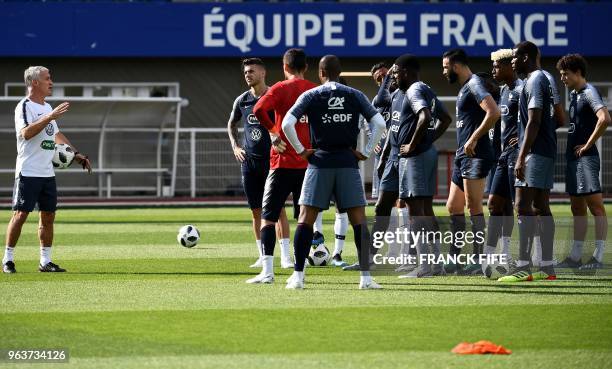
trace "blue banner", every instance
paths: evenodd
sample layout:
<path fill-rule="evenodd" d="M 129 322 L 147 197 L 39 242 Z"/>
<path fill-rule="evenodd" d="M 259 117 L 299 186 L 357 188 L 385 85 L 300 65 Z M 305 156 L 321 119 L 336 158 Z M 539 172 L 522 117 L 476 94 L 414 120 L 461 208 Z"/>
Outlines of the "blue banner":
<path fill-rule="evenodd" d="M 463 47 L 472 56 L 488 56 L 491 51 L 503 47 L 508 48 L 525 39 L 535 42 L 546 56 L 556 56 L 576 51 L 587 56 L 612 56 L 612 48 L 608 33 L 612 3 L 550 4 L 394 4 L 286 3 L 76 3 L 0 3 L 0 56 L 202 57 L 279 56 L 289 47 L 302 47 L 313 57 L 331 53 L 341 56 L 381 57 L 394 56 L 408 52 L 421 56 L 439 56 L 448 48 Z"/>

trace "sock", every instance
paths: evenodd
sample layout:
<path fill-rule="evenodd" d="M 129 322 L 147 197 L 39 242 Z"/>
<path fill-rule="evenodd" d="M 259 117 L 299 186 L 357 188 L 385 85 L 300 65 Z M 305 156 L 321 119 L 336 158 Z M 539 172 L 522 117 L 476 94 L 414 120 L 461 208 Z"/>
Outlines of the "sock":
<path fill-rule="evenodd" d="M 552 214 L 547 214 L 540 217 L 539 228 L 540 232 L 541 248 L 541 261 L 545 262 L 552 261 L 553 257 L 554 245 L 555 225 L 554 220 Z"/>
<path fill-rule="evenodd" d="M 597 261 L 601 263 L 603 259 L 605 248 L 605 240 L 596 240 L 595 243 L 595 249 L 593 255 L 593 256 Z"/>
<path fill-rule="evenodd" d="M 265 275 L 272 274 L 274 273 L 273 266 L 273 260 L 274 260 L 273 256 L 269 255 L 264 255 L 262 258 L 262 271 L 261 273 Z"/>
<path fill-rule="evenodd" d="M 51 255 L 52 247 L 50 247 L 44 246 L 40 248 L 40 266 L 44 266 L 50 262 L 51 262 Z"/>
<path fill-rule="evenodd" d="M 264 255 L 269 256 L 274 256 L 274 251 L 276 240 L 276 234 L 275 225 L 271 224 L 263 227 L 260 232 L 261 242 L 263 246 Z"/>
<path fill-rule="evenodd" d="M 2 263 L 3 265 L 7 263 L 9 261 L 13 262 L 14 260 L 14 247 L 6 246 L 5 251 L 4 258 L 3 256 Z"/>
<path fill-rule="evenodd" d="M 281 252 L 281 257 L 284 258 L 289 258 L 290 256 L 290 242 L 289 238 L 284 238 L 280 240 Z"/>
<path fill-rule="evenodd" d="M 400 226 L 400 221 L 398 213 L 398 208 L 392 208 L 387 231 L 391 232 L 395 232 Z M 393 241 L 388 244 L 388 249 L 387 253 L 389 256 L 398 254 L 398 250 L 401 246 L 397 242 Z"/>
<path fill-rule="evenodd" d="M 584 241 L 582 240 L 573 240 L 573 245 L 569 256 L 573 261 L 577 261 L 581 259 L 583 250 Z"/>
<path fill-rule="evenodd" d="M 408 208 L 395 208 L 393 209 L 397 209 L 398 217 L 400 218 L 399 221 L 400 226 L 402 226 L 407 227 L 409 222 L 408 221 L 409 212 L 408 214 Z"/>
<path fill-rule="evenodd" d="M 457 255 L 461 253 L 461 248 L 464 246 L 458 247 L 458 242 L 455 241 L 455 235 L 460 232 L 464 234 L 466 226 L 465 215 L 463 214 L 450 215 L 450 229 L 453 234 L 453 242 L 450 246 L 449 253 L 451 255 Z"/>
<path fill-rule="evenodd" d="M 542 248 L 541 237 L 537 235 L 533 237 L 532 246 L 532 264 L 537 266 L 541 264 L 542 258 Z"/>
<path fill-rule="evenodd" d="M 535 233 L 536 223 L 536 217 L 530 214 L 528 215 L 519 215 L 518 218 L 519 242 L 519 259 L 516 266 L 523 266 L 518 264 L 523 262 L 530 263 L 527 261 L 531 260 L 531 252 L 529 245 L 530 239 L 532 239 Z"/>
<path fill-rule="evenodd" d="M 304 266 L 310 250 L 313 232 L 313 227 L 307 224 L 299 223 L 296 228 L 294 236 L 294 244 L 295 266 L 295 272 L 304 272 Z"/>
<path fill-rule="evenodd" d="M 256 244 L 258 249 L 259 256 L 260 258 L 262 257 L 264 253 L 263 252 L 262 244 L 261 240 L 256 240 Z"/>
<path fill-rule="evenodd" d="M 334 251 L 332 255 L 341 254 L 343 250 L 346 235 L 348 228 L 348 218 L 347 213 L 336 213 L 336 219 L 334 224 L 335 240 L 335 246 Z"/>
<path fill-rule="evenodd" d="M 494 254 L 496 250 L 496 247 L 488 246 L 484 246 L 484 254 L 487 255 Z"/>
<path fill-rule="evenodd" d="M 360 267 L 360 271 L 369 271 L 369 255 L 368 251 L 371 247 L 371 241 L 369 231 L 366 224 L 357 224 L 353 226 L 355 243 L 356 245 L 359 263 Z"/>
<path fill-rule="evenodd" d="M 437 261 L 440 252 L 441 240 L 436 237 L 433 238 L 435 238 L 432 243 L 432 252 L 435 256 Z M 431 216 L 430 222 L 433 231 L 438 232 L 440 231 L 439 225 L 435 216 Z"/>
<path fill-rule="evenodd" d="M 477 214 L 475 215 L 471 215 L 470 218 L 472 225 L 472 231 L 475 236 L 473 243 L 473 254 L 478 255 L 483 253 L 483 242 L 477 241 L 481 238 L 476 235 L 481 235 L 484 239 L 485 233 L 485 229 L 486 223 L 485 219 L 484 214 Z"/>
<path fill-rule="evenodd" d="M 540 267 L 544 267 L 553 265 L 555 263 L 551 260 L 544 261 L 544 260 L 540 262 Z"/>
<path fill-rule="evenodd" d="M 502 254 L 504 254 L 510 257 L 510 250 L 509 250 L 511 243 L 511 237 L 507 236 L 503 236 L 502 239 Z"/>
<path fill-rule="evenodd" d="M 416 244 L 415 250 L 417 251 L 417 260 L 421 260 L 421 255 L 425 255 L 429 253 L 429 246 L 427 240 L 420 236 Z M 414 217 L 412 225 L 418 230 L 424 232 L 428 232 L 429 230 L 425 221 L 425 217 L 420 216 L 418 217 Z M 420 268 L 424 270 L 429 270 L 431 267 L 427 261 L 421 263 Z"/>
<path fill-rule="evenodd" d="M 502 235 L 503 223 L 504 218 L 503 214 L 491 212 L 488 219 L 487 236 L 487 240 L 486 245 L 490 247 L 497 247 L 498 241 Z"/>
<path fill-rule="evenodd" d="M 516 266 L 520 268 L 521 267 L 529 265 L 529 261 L 527 260 L 518 260 L 517 259 Z"/>
<path fill-rule="evenodd" d="M 318 213 L 316 220 L 313 226 L 314 233 L 315 232 L 317 232 L 323 234 L 322 224 L 323 218 L 323 213 L 322 211 Z"/>

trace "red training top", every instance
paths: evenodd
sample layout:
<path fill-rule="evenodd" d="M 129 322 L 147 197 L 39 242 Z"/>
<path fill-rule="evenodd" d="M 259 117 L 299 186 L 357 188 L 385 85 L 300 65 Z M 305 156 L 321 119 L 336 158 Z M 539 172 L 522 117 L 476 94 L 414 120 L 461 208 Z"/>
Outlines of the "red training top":
<path fill-rule="evenodd" d="M 298 97 L 304 92 L 318 86 L 312 82 L 304 79 L 295 78 L 276 83 L 261 97 L 253 108 L 253 112 L 261 124 L 272 133 L 279 134 L 281 139 L 287 144 L 286 150 L 281 154 L 277 153 L 274 148 L 271 148 L 270 163 L 270 168 L 275 169 L 279 168 L 302 169 L 307 168 L 308 162 L 302 159 L 296 152 L 287 139 L 281 127 L 283 119 L 288 111 L 294 104 Z M 299 118 L 299 123 L 295 126 L 298 137 L 305 148 L 311 148 L 309 127 L 306 115 Z M 268 112 L 273 110 L 275 113 L 275 123 L 269 118 Z"/>

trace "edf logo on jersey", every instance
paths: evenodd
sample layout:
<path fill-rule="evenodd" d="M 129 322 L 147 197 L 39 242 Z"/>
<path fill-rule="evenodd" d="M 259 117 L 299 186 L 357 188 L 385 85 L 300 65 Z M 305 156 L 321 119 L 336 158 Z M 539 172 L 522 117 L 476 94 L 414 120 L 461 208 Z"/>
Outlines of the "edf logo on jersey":
<path fill-rule="evenodd" d="M 351 121 L 353 114 L 341 113 L 337 113 L 333 114 L 325 113 L 322 117 L 322 123 L 326 124 L 335 123 L 343 123 Z M 328 110 L 344 110 L 344 106 L 345 98 L 343 97 L 331 97 L 328 101 Z"/>

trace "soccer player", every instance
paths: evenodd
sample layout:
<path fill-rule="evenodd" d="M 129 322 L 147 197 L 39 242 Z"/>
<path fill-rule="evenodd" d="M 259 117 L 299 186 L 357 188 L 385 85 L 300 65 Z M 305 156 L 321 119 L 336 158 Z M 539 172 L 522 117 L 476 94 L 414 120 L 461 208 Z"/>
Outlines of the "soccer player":
<path fill-rule="evenodd" d="M 235 99 L 228 123 L 228 133 L 236 161 L 241 162 L 242 182 L 249 206 L 252 212 L 252 219 L 253 229 L 259 253 L 259 258 L 251 267 L 255 268 L 262 266 L 263 251 L 260 238 L 262 200 L 264 191 L 265 182 L 269 171 L 271 142 L 269 134 L 262 127 L 252 111 L 255 104 L 268 89 L 265 81 L 266 69 L 262 60 L 258 58 L 249 58 L 242 61 L 242 69 L 244 77 L 249 89 Z M 280 221 L 277 225 L 277 231 L 280 235 L 281 255 L 281 268 L 293 268 L 289 248 L 289 226 L 284 207 L 280 215 Z M 238 140 L 238 123 L 243 125 L 244 133 L 242 143 Z"/>
<path fill-rule="evenodd" d="M 312 225 L 319 211 L 328 208 L 331 197 L 335 197 L 336 205 L 339 211 L 346 211 L 354 231 L 355 241 L 361 266 L 360 289 L 377 289 L 382 288 L 370 276 L 368 254 L 371 242 L 365 215 L 365 195 L 357 161 L 368 159 L 379 141 L 385 127 L 384 119 L 369 102 L 363 93 L 350 87 L 337 83 L 341 71 L 340 60 L 335 55 L 326 55 L 319 62 L 319 78 L 323 85 L 302 94 L 283 120 L 282 127 L 291 145 L 300 156 L 309 162 L 300 197 L 300 215 L 294 237 L 294 244 L 296 261 L 294 274 L 288 281 L 286 289 L 304 289 L 304 264 L 309 251 L 312 234 Z M 310 150 L 304 146 L 296 130 L 296 124 L 302 115 L 308 115 L 313 146 Z M 359 120 L 361 115 L 374 126 L 364 153 L 356 150 L 360 127 Z"/>
<path fill-rule="evenodd" d="M 405 95 L 400 113 L 398 134 L 399 154 L 399 197 L 406 202 L 410 216 L 411 227 L 419 231 L 423 230 L 427 232 L 438 231 L 435 216 L 426 213 L 426 207 L 431 205 L 435 191 L 438 154 L 433 142 L 441 137 L 451 123 L 452 119 L 432 89 L 419 79 L 420 63 L 414 55 L 405 54 L 396 59 L 393 71 L 394 76 L 399 88 Z M 431 276 L 435 273 L 429 264 L 425 263 L 399 278 L 417 278 Z M 417 242 L 417 255 L 428 254 L 428 242 Z M 439 253 L 439 240 L 433 240 L 434 250 Z M 436 265 L 437 274 L 441 274 L 442 267 Z"/>
<path fill-rule="evenodd" d="M 556 279 L 552 257 L 555 226 L 549 204 L 550 190 L 553 186 L 554 166 L 557 145 L 555 132 L 556 126 L 551 113 L 553 109 L 553 97 L 550 82 L 543 72 L 537 68 L 537 56 L 539 52 L 537 46 L 531 42 L 525 41 L 518 44 L 513 51 L 512 65 L 515 72 L 527 76 L 519 98 L 518 132 L 520 148 L 515 167 L 516 206 L 518 215 L 519 245 L 519 259 L 509 275 L 499 278 L 503 282 L 517 282 L 543 279 L 552 280 Z M 542 246 L 542 260 L 538 272 L 532 274 L 530 266 L 530 253 L 529 240 L 535 236 L 536 227 L 540 227 L 540 234 Z M 538 223 L 536 215 L 541 216 Z"/>
<path fill-rule="evenodd" d="M 65 272 L 65 269 L 52 262 L 51 254 L 54 232 L 54 222 L 57 203 L 57 191 L 54 170 L 52 163 L 55 144 L 68 144 L 75 153 L 75 160 L 91 173 L 91 166 L 87 156 L 80 153 L 59 130 L 56 120 L 69 110 L 69 102 L 62 103 L 53 109 L 44 99 L 52 94 L 53 84 L 49 70 L 42 66 L 32 66 L 25 70 L 24 78 L 27 89 L 27 96 L 19 101 L 15 110 L 15 124 L 17 144 L 17 154 L 13 200 L 13 214 L 7 228 L 5 253 L 2 261 L 4 273 L 15 273 L 14 252 L 24 224 L 29 214 L 38 204 L 39 216 L 38 234 L 40 243 L 40 255 L 39 272 Z"/>
<path fill-rule="evenodd" d="M 562 82 L 571 90 L 569 115 L 570 121 L 566 153 L 567 164 L 566 169 L 566 190 L 570 196 L 571 206 L 574 222 L 574 240 L 570 254 L 557 267 L 588 269 L 603 268 L 603 257 L 608 228 L 607 216 L 602 197 L 599 176 L 601 164 L 596 142 L 604 133 L 611 121 L 609 112 L 597 90 L 586 81 L 587 69 L 587 62 L 580 54 L 570 54 L 561 58 L 556 65 L 560 73 Z M 582 250 L 587 230 L 587 207 L 595 218 L 595 251 L 585 265 L 581 264 Z"/>
<path fill-rule="evenodd" d="M 304 79 L 304 75 L 307 69 L 306 56 L 303 50 L 294 48 L 286 51 L 283 57 L 283 69 L 286 80 L 277 83 L 267 90 L 255 105 L 253 111 L 260 124 L 270 131 L 273 148 L 271 152 L 270 169 L 265 186 L 262 207 L 262 217 L 261 240 L 264 251 L 261 273 L 247 281 L 247 283 L 273 283 L 274 279 L 273 262 L 273 254 L 276 241 L 275 227 L 288 196 L 293 193 L 294 211 L 294 218 L 298 215 L 297 204 L 308 162 L 298 155 L 292 147 L 286 145 L 286 138 L 281 128 L 283 118 L 300 94 L 316 86 L 313 82 Z M 306 146 L 310 148 L 310 136 L 307 116 L 301 116 L 296 129 L 302 141 Z M 273 122 L 269 115 L 273 110 L 275 117 Z"/>
<path fill-rule="evenodd" d="M 494 170 L 489 193 L 488 206 L 490 214 L 488 222 L 487 242 L 484 251 L 486 255 L 494 253 L 499 239 L 502 238 L 502 254 L 510 257 L 509 247 L 513 226 L 513 205 L 515 192 L 514 187 L 515 178 L 514 173 L 514 167 L 518 154 L 518 128 L 517 124 L 518 114 L 518 102 L 523 83 L 512 68 L 512 49 L 500 49 L 491 54 L 493 78 L 501 85 L 500 100 L 499 105 L 501 113 L 501 120 L 499 126 L 501 146 L 501 152 Z"/>
<path fill-rule="evenodd" d="M 490 93 L 486 89 L 482 79 L 472 73 L 468 65 L 468 57 L 463 49 L 452 49 L 443 54 L 443 74 L 450 83 L 460 82 L 461 87 L 457 98 L 456 115 L 457 141 L 458 145 L 453 169 L 451 186 L 447 206 L 451 219 L 451 230 L 455 235 L 465 233 L 465 220 L 464 209 L 467 205 L 470 215 L 474 234 L 485 231 L 485 220 L 482 207 L 482 200 L 484 192 L 485 179 L 494 162 L 492 146 L 489 138 L 488 132 L 500 118 L 501 114 L 498 107 Z M 461 272 L 468 274 L 479 272 L 481 267 L 475 264 L 467 266 L 463 271 L 455 264 L 447 264 L 447 272 Z M 482 243 L 473 242 L 473 254 L 482 254 Z M 450 248 L 450 255 L 458 255 L 461 251 L 457 244 L 452 244 Z"/>

